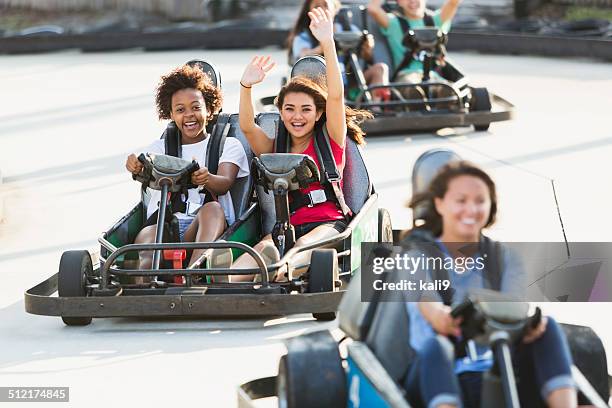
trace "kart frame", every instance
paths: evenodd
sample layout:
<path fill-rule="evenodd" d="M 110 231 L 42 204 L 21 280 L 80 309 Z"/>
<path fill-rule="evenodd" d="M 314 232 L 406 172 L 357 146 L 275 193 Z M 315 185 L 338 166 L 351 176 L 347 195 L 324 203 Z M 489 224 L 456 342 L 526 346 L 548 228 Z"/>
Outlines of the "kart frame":
<path fill-rule="evenodd" d="M 87 285 L 89 296 L 69 297 L 51 296 L 58 291 L 59 272 L 54 274 L 25 292 L 25 309 L 28 313 L 47 316 L 92 317 L 184 316 L 215 317 L 243 317 L 285 315 L 304 313 L 325 313 L 337 311 L 344 290 L 319 293 L 290 293 L 300 289 L 303 284 L 302 277 L 285 282 L 269 282 L 269 273 L 291 265 L 291 260 L 298 252 L 334 245 L 341 247 L 338 256 L 341 279 L 348 279 L 359 265 L 361 242 L 369 240 L 377 233 L 368 231 L 378 214 L 378 195 L 373 193 L 345 230 L 335 236 L 305 246 L 290 249 L 279 262 L 266 266 L 260 255 L 249 245 L 231 240 L 246 228 L 256 228 L 258 238 L 261 234 L 261 218 L 259 206 L 256 202 L 221 236 L 228 242 L 142 244 L 128 244 L 118 248 L 108 240 L 109 234 L 132 220 L 141 216 L 142 204 L 138 204 L 109 231 L 99 238 L 102 253 L 93 255 L 99 260 L 91 278 L 95 283 Z M 209 248 L 228 248 L 251 254 L 257 261 L 260 267 L 248 269 L 231 269 L 225 268 L 207 269 L 197 268 L 150 270 L 117 268 L 113 266 L 129 253 L 137 250 L 194 249 L 205 249 Z M 119 294 L 112 279 L 122 276 L 182 276 L 203 275 L 243 275 L 260 274 L 262 282 L 207 283 L 203 285 L 185 286 L 170 283 L 156 289 L 149 284 L 121 284 Z M 166 289 L 177 285 L 175 292 L 166 295 Z"/>

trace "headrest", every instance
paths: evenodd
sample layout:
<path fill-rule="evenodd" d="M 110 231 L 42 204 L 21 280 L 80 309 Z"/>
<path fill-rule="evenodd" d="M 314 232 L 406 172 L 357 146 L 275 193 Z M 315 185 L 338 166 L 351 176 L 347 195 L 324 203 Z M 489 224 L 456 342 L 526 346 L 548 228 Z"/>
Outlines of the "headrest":
<path fill-rule="evenodd" d="M 413 194 L 421 193 L 427 190 L 431 182 L 442 167 L 451 162 L 461 160 L 460 156 L 451 150 L 440 148 L 428 150 L 419 156 L 415 162 L 412 173 L 412 182 Z"/>
<path fill-rule="evenodd" d="M 208 62 L 203 60 L 198 59 L 194 59 L 187 62 L 186 64 L 192 67 L 196 67 L 202 70 L 210 79 L 215 87 L 222 89 L 222 84 L 220 72 L 215 66 Z"/>
<path fill-rule="evenodd" d="M 326 76 L 326 66 L 324 58 L 314 55 L 301 57 L 292 67 L 290 77 L 293 78 L 299 76 L 307 77 L 317 83 L 324 85 Z"/>
<path fill-rule="evenodd" d="M 425 152 L 419 156 L 414 165 L 412 173 L 412 195 L 423 193 L 428 189 L 431 182 L 443 166 L 451 162 L 461 160 L 461 157 L 451 150 L 445 149 L 432 149 Z M 413 213 L 413 222 L 422 218 L 424 214 L 428 211 L 426 204 L 415 207 Z"/>
<path fill-rule="evenodd" d="M 430 50 L 434 51 L 439 45 L 445 45 L 447 41 L 447 37 L 442 31 L 437 28 L 416 28 L 408 31 L 402 42 L 404 46 L 405 46 L 416 52 L 423 50 Z"/>
<path fill-rule="evenodd" d="M 362 32 L 351 31 L 345 32 L 338 32 L 334 34 L 334 40 L 341 50 L 346 50 L 355 49 L 361 46 L 364 37 Z"/>

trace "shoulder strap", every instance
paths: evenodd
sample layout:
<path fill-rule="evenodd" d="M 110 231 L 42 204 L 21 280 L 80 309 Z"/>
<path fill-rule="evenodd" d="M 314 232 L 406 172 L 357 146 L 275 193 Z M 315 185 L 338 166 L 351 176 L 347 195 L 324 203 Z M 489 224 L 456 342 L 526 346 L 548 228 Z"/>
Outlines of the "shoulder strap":
<path fill-rule="evenodd" d="M 168 125 L 161 137 L 164 141 L 165 147 L 165 154 L 175 157 L 181 157 L 181 145 L 180 141 L 181 137 L 181 134 L 173 120 Z"/>
<path fill-rule="evenodd" d="M 426 9 L 425 12 L 423 20 L 426 27 L 435 27 L 435 22 L 433 17 L 434 13 L 430 10 Z"/>
<path fill-rule="evenodd" d="M 404 57 L 392 73 L 391 80 L 393 82 L 395 81 L 400 71 L 409 66 L 413 59 L 413 55 L 412 50 L 407 48 Z M 410 25 L 408 20 L 401 15 L 397 14 L 397 18 L 401 28 L 404 38 L 410 29 Z"/>
<path fill-rule="evenodd" d="M 277 129 L 275 141 L 275 153 L 285 153 L 289 152 L 290 148 L 290 139 L 286 128 L 283 123 L 280 117 L 276 125 Z"/>
<path fill-rule="evenodd" d="M 205 164 L 208 170 L 212 174 L 217 174 L 220 158 L 222 154 L 225 142 L 231 128 L 230 119 L 231 115 L 226 113 L 219 114 L 219 116 L 210 136 L 211 138 L 207 146 L 206 162 Z"/>
<path fill-rule="evenodd" d="M 325 120 L 324 118 L 315 129 L 314 136 L 314 147 L 321 164 L 322 175 L 324 176 L 322 183 L 339 180 L 341 178 L 335 161 L 333 155 Z"/>
<path fill-rule="evenodd" d="M 402 246 L 409 247 L 413 245 L 417 247 L 419 243 L 427 245 L 423 248 L 429 257 L 444 258 L 446 256 L 438 246 L 432 233 L 426 229 L 417 227 L 410 231 L 410 232 L 402 241 Z M 439 289 L 437 291 L 445 305 L 451 305 L 454 299 L 455 290 L 451 285 L 447 290 Z M 443 267 L 439 268 L 435 268 L 431 271 L 433 280 L 449 280 L 450 278 L 448 270 Z"/>
<path fill-rule="evenodd" d="M 314 147 L 320 163 L 323 177 L 321 181 L 322 187 L 331 186 L 337 202 L 344 216 L 348 220 L 352 216 L 352 212 L 346 203 L 340 183 L 342 178 L 340 174 L 336 163 L 334 159 L 329 137 L 326 126 L 326 122 L 324 118 L 315 130 L 314 141 Z"/>
<path fill-rule="evenodd" d="M 486 272 L 484 276 L 484 282 L 485 288 L 498 291 L 501 289 L 501 285 L 503 270 L 502 265 L 501 244 L 497 241 L 495 241 L 483 235 L 480 242 L 480 253 L 485 259 L 484 263 Z"/>
<path fill-rule="evenodd" d="M 216 175 L 218 171 L 219 161 L 222 154 L 225 142 L 231 128 L 230 119 L 232 115 L 225 113 L 220 113 L 214 126 L 208 143 L 205 161 L 205 165 L 210 173 Z M 209 191 L 201 188 L 200 193 L 205 195 L 204 202 L 205 203 L 216 200 L 216 197 Z"/>
<path fill-rule="evenodd" d="M 400 25 L 401 30 L 404 35 L 410 30 L 410 25 L 409 21 L 400 14 L 398 13 L 396 13 L 397 18 Z"/>

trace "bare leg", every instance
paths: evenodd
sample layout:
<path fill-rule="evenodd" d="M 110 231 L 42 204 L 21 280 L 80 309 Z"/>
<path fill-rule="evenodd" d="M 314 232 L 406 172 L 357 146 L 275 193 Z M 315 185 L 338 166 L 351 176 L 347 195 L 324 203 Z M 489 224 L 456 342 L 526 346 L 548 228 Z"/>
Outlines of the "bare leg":
<path fill-rule="evenodd" d="M 294 247 L 304 246 L 313 242 L 328 238 L 339 233 L 336 229 L 328 225 L 320 225 L 307 234 L 297 240 Z M 244 268 L 244 269 L 258 267 L 253 258 L 247 254 L 244 254 L 233 263 L 232 268 Z M 312 250 L 308 250 L 300 253 L 293 257 L 292 264 L 296 266 L 309 265 Z M 242 276 L 232 276 L 230 281 L 253 281 L 255 275 L 244 275 Z M 265 241 L 272 241 L 271 235 L 267 235 L 253 248 L 258 251 L 261 251 Z M 294 276 L 299 276 L 305 272 L 308 268 L 300 268 L 294 272 Z M 276 275 L 273 280 L 284 280 L 287 278 L 283 272 L 282 276 Z"/>
<path fill-rule="evenodd" d="M 151 226 L 144 227 L 138 234 L 135 240 L 134 244 L 142 244 L 151 243 L 155 242 L 156 232 L 156 225 L 149 225 Z M 149 269 L 152 267 L 152 263 L 153 251 L 139 251 L 139 269 Z"/>
<path fill-rule="evenodd" d="M 156 225 L 149 225 L 151 226 L 144 227 L 138 234 L 134 242 L 136 244 L 140 244 L 151 243 L 155 242 L 156 232 Z M 137 269 L 151 269 L 152 265 L 153 251 L 139 251 L 139 263 Z M 140 284 L 145 283 L 145 277 L 134 277 L 134 283 Z"/>
<path fill-rule="evenodd" d="M 376 63 L 364 71 L 364 75 L 367 85 L 387 85 L 389 80 L 389 73 L 388 66 L 384 63 Z M 389 89 L 377 89 L 372 92 L 374 101 L 378 101 L 382 100 L 385 93 L 389 93 Z"/>
<path fill-rule="evenodd" d="M 561 388 L 551 392 L 546 398 L 547 406 L 551 408 L 573 408 L 577 407 L 577 398 L 576 391 L 572 388 Z"/>
<path fill-rule="evenodd" d="M 317 241 L 332 237 L 338 234 L 337 230 L 329 225 L 320 225 L 296 241 L 295 247 L 305 246 Z M 312 252 L 312 250 L 308 250 L 295 255 L 292 260 L 292 265 L 298 268 L 293 271 L 293 277 L 298 277 L 307 271 L 308 267 L 302 267 L 302 265 L 309 265 Z M 285 277 L 277 276 L 277 279 L 284 280 Z"/>
<path fill-rule="evenodd" d="M 232 269 L 243 269 L 256 268 L 257 264 L 253 257 L 246 253 L 238 258 L 232 265 Z M 253 275 L 235 275 L 230 277 L 230 281 L 235 282 L 252 282 L 256 276 Z M 255 251 L 260 252 L 264 246 L 268 243 L 273 243 L 271 234 L 268 234 L 257 244 L 253 247 Z"/>
<path fill-rule="evenodd" d="M 226 225 L 226 221 L 223 209 L 218 202 L 209 202 L 202 206 L 199 210 L 195 219 L 187 229 L 184 235 L 184 242 L 210 242 L 216 240 L 224 232 Z M 190 259 L 190 264 L 194 262 L 204 253 L 205 249 L 195 249 Z"/>

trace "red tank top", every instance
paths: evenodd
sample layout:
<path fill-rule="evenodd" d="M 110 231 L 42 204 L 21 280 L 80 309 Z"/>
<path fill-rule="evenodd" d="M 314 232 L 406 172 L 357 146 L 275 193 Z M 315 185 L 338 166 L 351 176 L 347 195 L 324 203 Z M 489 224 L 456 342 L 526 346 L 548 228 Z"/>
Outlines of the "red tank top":
<path fill-rule="evenodd" d="M 315 205 L 312 207 L 303 207 L 298 209 L 290 218 L 290 222 L 294 225 L 299 225 L 307 223 L 340 220 L 344 220 L 343 214 L 340 208 L 333 202 L 328 201 Z M 345 149 L 341 147 L 331 138 L 329 139 L 333 156 L 340 175 L 342 177 L 345 164 Z M 313 136 L 308 146 L 302 153 L 311 157 L 314 161 L 319 169 L 322 170 L 314 147 L 314 138 Z M 314 190 L 322 189 L 321 184 L 317 182 L 311 184 L 308 188 L 300 189 L 301 194 L 306 194 Z"/>

